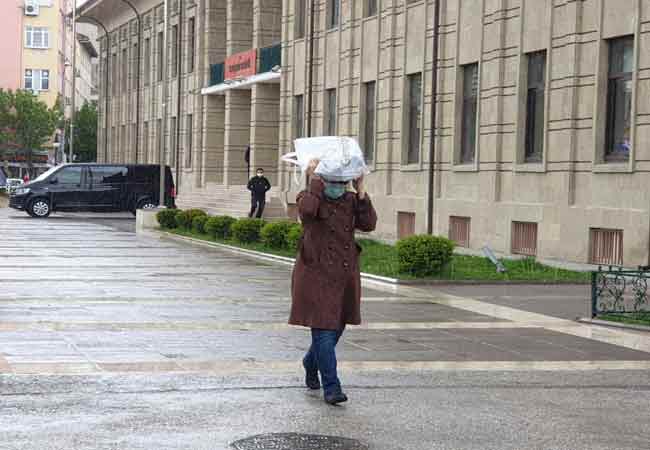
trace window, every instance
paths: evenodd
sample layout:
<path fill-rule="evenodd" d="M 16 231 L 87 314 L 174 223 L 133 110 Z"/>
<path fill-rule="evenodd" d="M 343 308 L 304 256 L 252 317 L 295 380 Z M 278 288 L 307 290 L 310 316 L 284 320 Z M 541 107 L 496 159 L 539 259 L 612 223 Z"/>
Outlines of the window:
<path fill-rule="evenodd" d="M 149 86 L 151 75 L 151 41 L 148 37 L 145 41 L 144 64 L 144 84 Z"/>
<path fill-rule="evenodd" d="M 364 155 L 367 162 L 370 162 L 374 160 L 375 137 L 375 105 L 376 101 L 375 92 L 376 83 L 373 81 L 364 84 L 365 91 L 364 94 L 364 101 L 365 105 L 364 112 L 364 128 L 363 135 Z"/>
<path fill-rule="evenodd" d="M 590 234 L 589 262 L 592 264 L 613 265 L 623 265 L 623 230 L 607 229 L 603 229 L 591 228 Z"/>
<path fill-rule="evenodd" d="M 128 149 L 127 150 L 128 140 L 127 133 L 127 129 L 126 125 L 122 125 L 121 127 L 120 136 L 120 142 L 121 140 L 120 148 L 121 146 L 120 152 L 123 156 L 122 161 L 126 161 L 126 157 Z"/>
<path fill-rule="evenodd" d="M 173 25 L 171 32 L 171 76 L 174 77 L 178 75 L 178 40 L 179 36 L 178 31 L 178 25 Z"/>
<path fill-rule="evenodd" d="M 474 63 L 463 67 L 463 85 L 461 139 L 461 146 L 460 163 L 470 163 L 474 162 L 476 145 L 477 111 L 478 85 L 478 64 Z"/>
<path fill-rule="evenodd" d="M 296 0 L 295 7 L 295 38 L 298 39 L 304 38 L 305 34 L 306 16 L 306 0 Z"/>
<path fill-rule="evenodd" d="M 537 252 L 537 223 L 529 222 L 512 222 L 512 231 L 511 250 L 513 254 L 517 254 L 529 256 L 536 256 Z"/>
<path fill-rule="evenodd" d="M 38 91 L 45 91 L 49 90 L 49 70 L 33 69 L 25 69 L 25 79 L 24 81 L 25 89 L 29 90 Z"/>
<path fill-rule="evenodd" d="M 421 73 L 408 75 L 408 102 L 407 109 L 408 113 L 407 122 L 407 146 L 406 164 L 418 163 L 420 155 L 420 140 L 422 121 L 422 112 L 421 97 L 422 93 L 421 80 Z"/>
<path fill-rule="evenodd" d="M 188 19 L 188 53 L 187 72 L 191 74 L 194 70 L 195 66 L 196 39 L 195 18 L 193 17 Z"/>
<path fill-rule="evenodd" d="M 156 130 L 156 135 L 158 155 L 153 158 L 153 160 L 162 163 L 161 155 L 164 155 L 164 139 L 162 133 L 162 119 L 157 119 Z"/>
<path fill-rule="evenodd" d="M 26 48 L 39 49 L 49 49 L 49 29 L 45 27 L 36 27 L 26 26 L 25 44 Z"/>
<path fill-rule="evenodd" d="M 186 149 L 186 162 L 185 166 L 191 169 L 193 160 L 193 117 L 190 113 L 187 116 L 187 133 L 186 140 L 187 138 Z"/>
<path fill-rule="evenodd" d="M 131 65 L 128 60 L 128 50 L 123 48 L 122 53 L 122 62 L 121 60 L 122 68 L 122 84 L 121 82 L 122 88 L 122 93 L 126 93 L 128 89 L 128 72 Z"/>
<path fill-rule="evenodd" d="M 336 28 L 339 24 L 340 6 L 340 0 L 328 0 L 327 9 L 327 25 L 328 29 Z"/>
<path fill-rule="evenodd" d="M 162 81 L 163 77 L 163 66 L 164 44 L 164 37 L 162 32 L 159 32 L 158 35 L 157 69 L 157 81 Z"/>
<path fill-rule="evenodd" d="M 528 71 L 525 132 L 525 162 L 541 162 L 543 157 L 544 139 L 545 88 L 546 72 L 546 51 L 539 52 L 528 54 Z"/>
<path fill-rule="evenodd" d="M 397 220 L 398 224 L 398 239 L 402 239 L 411 236 L 415 234 L 415 221 L 416 217 L 415 213 L 407 212 L 398 212 L 398 216 Z"/>
<path fill-rule="evenodd" d="M 113 184 L 126 182 L 127 168 L 123 166 L 98 166 L 96 167 L 91 167 L 90 175 L 93 185 L 102 184 Z"/>
<path fill-rule="evenodd" d="M 177 120 L 176 116 L 171 118 L 170 133 L 170 165 L 176 165 L 177 140 L 176 138 L 177 134 Z"/>
<path fill-rule="evenodd" d="M 304 108 L 303 95 L 298 95 L 294 97 L 294 130 L 295 138 L 299 138 L 304 136 Z"/>
<path fill-rule="evenodd" d="M 611 40 L 609 44 L 609 67 L 607 93 L 607 113 L 605 161 L 628 161 L 631 149 L 631 140 L 632 80 L 634 45 L 633 37 L 625 37 Z"/>
<path fill-rule="evenodd" d="M 364 17 L 369 17 L 373 16 L 377 14 L 377 0 L 365 0 L 365 6 Z"/>
<path fill-rule="evenodd" d="M 449 221 L 449 239 L 455 242 L 459 247 L 463 247 L 468 248 L 470 241 L 470 231 L 471 219 L 468 217 L 464 217 L 450 216 Z"/>
<path fill-rule="evenodd" d="M 139 66 L 138 61 L 140 57 L 138 49 L 138 44 L 134 42 L 133 49 L 133 60 L 131 72 L 131 89 L 136 90 L 140 87 L 137 85 L 138 77 L 138 73 L 137 73 Z"/>
<path fill-rule="evenodd" d="M 145 121 L 143 125 L 143 152 L 145 160 L 145 162 L 153 162 L 153 158 L 149 154 L 149 123 Z"/>
<path fill-rule="evenodd" d="M 57 173 L 56 178 L 58 184 L 63 185 L 81 186 L 82 166 L 72 166 L 64 168 Z"/>
<path fill-rule="evenodd" d="M 337 98 L 336 89 L 327 89 L 326 92 L 326 103 L 327 111 L 325 129 L 325 135 L 330 136 L 336 135 L 337 115 Z"/>

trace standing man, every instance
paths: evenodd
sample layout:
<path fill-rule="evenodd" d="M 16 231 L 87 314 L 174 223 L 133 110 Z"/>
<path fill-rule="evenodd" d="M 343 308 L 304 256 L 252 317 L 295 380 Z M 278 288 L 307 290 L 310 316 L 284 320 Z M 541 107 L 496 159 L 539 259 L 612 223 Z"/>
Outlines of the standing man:
<path fill-rule="evenodd" d="M 250 178 L 250 151 L 251 153 L 250 145 L 247 145 L 245 152 L 245 160 L 247 167 L 247 177 Z"/>
<path fill-rule="evenodd" d="M 263 213 L 265 206 L 265 200 L 266 192 L 271 189 L 271 185 L 267 178 L 264 177 L 264 172 L 262 168 L 257 169 L 257 175 L 249 180 L 247 188 L 252 193 L 252 206 L 249 215 L 251 219 L 257 210 L 256 218 L 262 218 Z"/>

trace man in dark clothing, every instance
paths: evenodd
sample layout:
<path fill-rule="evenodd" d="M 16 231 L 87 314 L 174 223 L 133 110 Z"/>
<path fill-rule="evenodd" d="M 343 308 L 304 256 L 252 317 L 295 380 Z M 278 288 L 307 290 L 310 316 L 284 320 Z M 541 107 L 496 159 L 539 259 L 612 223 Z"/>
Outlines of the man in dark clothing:
<path fill-rule="evenodd" d="M 249 180 L 247 188 L 251 191 L 252 197 L 252 204 L 249 216 L 251 219 L 257 210 L 256 218 L 261 218 L 265 207 L 265 200 L 266 192 L 271 189 L 271 185 L 267 178 L 264 177 L 264 172 L 261 168 L 257 170 L 257 175 Z"/>
<path fill-rule="evenodd" d="M 246 148 L 245 153 L 245 160 L 247 167 L 247 177 L 250 177 L 250 153 L 251 151 L 250 146 L 249 144 Z"/>

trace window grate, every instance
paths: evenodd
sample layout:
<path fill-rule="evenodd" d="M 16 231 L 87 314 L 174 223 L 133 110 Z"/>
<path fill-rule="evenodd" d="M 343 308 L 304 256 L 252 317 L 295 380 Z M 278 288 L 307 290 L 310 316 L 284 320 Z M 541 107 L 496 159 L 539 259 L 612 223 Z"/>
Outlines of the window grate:
<path fill-rule="evenodd" d="M 537 252 L 537 223 L 527 222 L 513 222 L 512 227 L 512 233 L 511 250 L 513 254 L 517 254 L 529 256 L 536 256 Z"/>
<path fill-rule="evenodd" d="M 590 232 L 589 262 L 593 264 L 608 265 L 623 265 L 623 231 L 614 229 L 604 229 L 592 228 Z"/>
<path fill-rule="evenodd" d="M 451 216 L 449 219 L 449 239 L 455 242 L 458 246 L 468 248 L 470 240 L 470 230 L 471 218 L 467 217 L 463 217 Z"/>

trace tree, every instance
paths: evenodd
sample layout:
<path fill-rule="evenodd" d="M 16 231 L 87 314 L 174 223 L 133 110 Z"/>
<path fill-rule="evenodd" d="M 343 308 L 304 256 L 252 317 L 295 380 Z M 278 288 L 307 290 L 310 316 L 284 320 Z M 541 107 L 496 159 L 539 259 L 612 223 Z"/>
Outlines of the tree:
<path fill-rule="evenodd" d="M 85 102 L 81 109 L 75 113 L 74 149 L 77 156 L 76 162 L 92 162 L 96 161 L 97 153 L 97 127 L 98 115 L 96 102 Z"/>
<path fill-rule="evenodd" d="M 0 88 L 0 157 L 9 142 L 14 142 L 14 129 L 15 125 L 14 120 L 15 117 L 13 108 L 14 100 L 14 95 L 12 91 L 6 90 Z"/>
<path fill-rule="evenodd" d="M 13 110 L 10 114 L 14 125 L 15 133 L 15 141 L 17 145 L 23 149 L 26 153 L 29 170 L 31 173 L 33 150 L 42 148 L 51 138 L 54 132 L 56 126 L 60 118 L 60 112 L 56 107 L 48 108 L 46 104 L 29 91 L 20 90 L 13 93 Z"/>

